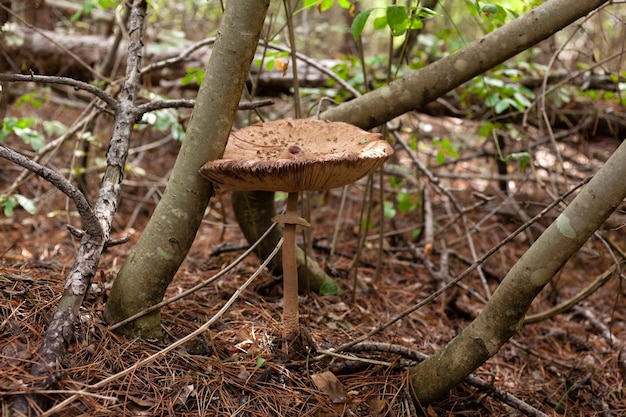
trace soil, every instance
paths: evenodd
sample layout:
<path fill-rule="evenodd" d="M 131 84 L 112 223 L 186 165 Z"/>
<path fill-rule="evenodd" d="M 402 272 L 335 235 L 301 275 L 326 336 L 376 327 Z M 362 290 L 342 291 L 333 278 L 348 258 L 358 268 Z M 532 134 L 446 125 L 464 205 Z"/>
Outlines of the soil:
<path fill-rule="evenodd" d="M 553 196 L 562 193 L 596 170 L 619 142 L 609 138 L 587 139 L 573 135 L 558 144 L 565 165 L 554 164 L 552 146 L 537 132 L 528 132 L 528 139 L 535 142 L 536 176 L 510 163 L 507 197 L 496 182 L 483 179 L 496 172 L 492 146 L 471 133 L 477 127 L 466 121 L 412 114 L 404 121 L 425 131 L 419 154 L 448 193 L 422 178 L 418 180 L 408 154 L 397 146 L 396 157 L 385 166 L 384 199 L 395 204 L 396 213 L 380 222 L 381 206 L 375 193 L 367 239 L 362 240 L 361 215 L 367 180 L 348 187 L 345 210 L 339 212 L 342 189 L 311 195 L 313 256 L 336 280 L 341 291 L 334 295 L 301 293 L 300 303 L 301 324 L 310 336 L 301 360 L 283 361 L 280 347 L 281 280 L 264 271 L 206 332 L 168 353 L 158 353 L 209 321 L 261 264 L 249 255 L 230 272 L 191 295 L 162 308 L 163 342 L 125 339 L 110 329 L 101 316 L 110 286 L 154 208 L 179 145 L 174 141 L 132 154 L 120 211 L 114 223 L 113 238 L 131 237 L 128 243 L 109 248 L 100 261 L 99 272 L 82 307 L 74 341 L 56 374 L 54 387 L 39 393 L 53 406 L 73 397 L 54 413 L 60 416 L 453 416 L 530 415 L 494 393 L 495 388 L 550 416 L 617 416 L 626 414 L 625 372 L 626 312 L 624 276 L 614 272 L 603 286 L 568 310 L 524 326 L 500 351 L 472 374 L 491 388 L 477 388 L 471 381 L 461 384 L 439 402 L 423 407 L 413 405 L 408 392 L 408 371 L 421 354 L 434 355 L 471 322 L 509 269 L 560 211 L 555 208 L 494 254 L 476 271 L 427 305 L 365 339 L 359 347 L 332 356 L 328 351 L 369 333 L 433 293 L 553 201 Z M 0 220 L 0 369 L 0 401 L 7 405 L 18 395 L 35 392 L 38 381 L 28 373 L 47 323 L 56 306 L 79 243 L 64 225 L 81 226 L 70 203 L 43 181 L 31 178 L 18 188 L 22 194 L 37 198 L 38 212 L 33 216 L 21 210 Z M 541 313 L 577 295 L 599 275 L 616 263 L 620 271 L 626 246 L 626 206 L 622 205 L 597 235 L 588 242 L 536 299 L 528 314 Z M 227 194 L 213 199 L 195 242 L 168 291 L 167 299 L 215 275 L 236 259 L 247 245 L 233 218 Z M 459 146 L 459 156 L 438 164 L 430 138 L 446 136 Z M 428 216 L 420 207 L 424 186 L 432 206 L 433 240 L 415 236 Z M 3 160 L 0 187 L 5 190 L 19 172 Z M 98 175 L 95 167 L 88 177 L 88 195 L 95 196 Z M 134 150 L 160 139 L 139 132 Z M 133 370 L 94 388 L 96 384 L 128 368 Z M 56 156 L 55 167 L 67 166 L 69 160 Z M 332 257 L 329 248 L 337 227 L 337 240 Z M 154 355 L 149 363 L 132 369 L 137 362 Z M 71 155 L 72 145 L 65 145 L 60 155 Z M 397 187 L 389 186 L 392 175 L 401 181 Z M 511 140 L 510 151 L 522 142 Z"/>

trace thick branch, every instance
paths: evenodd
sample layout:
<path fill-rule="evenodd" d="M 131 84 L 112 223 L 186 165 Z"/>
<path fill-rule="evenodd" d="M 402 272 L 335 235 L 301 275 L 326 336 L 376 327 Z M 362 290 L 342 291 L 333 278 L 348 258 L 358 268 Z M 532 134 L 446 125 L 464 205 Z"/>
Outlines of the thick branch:
<path fill-rule="evenodd" d="M 414 398 L 424 405 L 440 398 L 491 357 L 522 327 L 527 310 L 536 296 L 562 267 L 580 248 L 626 197 L 626 143 L 622 143 L 611 157 L 579 194 L 509 271 L 483 310 L 473 322 L 440 351 L 411 370 L 411 391 Z"/>
<path fill-rule="evenodd" d="M 33 366 L 31 373 L 36 376 L 53 375 L 59 367 L 68 345 L 72 341 L 75 321 L 81 304 L 95 275 L 102 252 L 109 237 L 113 218 L 117 210 L 124 167 L 136 114 L 135 102 L 139 83 L 139 70 L 141 62 L 143 44 L 141 38 L 147 5 L 146 0 L 135 0 L 132 6 L 129 28 L 130 35 L 126 78 L 120 94 L 119 110 L 116 115 L 114 130 L 107 155 L 107 166 L 94 210 L 103 232 L 100 236 L 85 234 L 82 239 L 72 268 L 66 280 L 65 291 L 53 316 L 38 351 L 38 361 Z M 19 413 L 28 414 L 28 401 L 23 397 L 18 397 L 13 405 L 13 409 Z M 54 382 L 55 378 L 47 378 L 43 383 L 45 389 Z"/>
<path fill-rule="evenodd" d="M 456 52 L 387 85 L 323 113 L 320 118 L 330 120 L 343 121 L 365 129 L 370 129 L 379 126 L 396 117 L 420 107 L 440 97 L 465 82 L 527 49 L 550 36 L 604 4 L 609 0 L 549 0 L 517 19 L 492 32 L 483 38 Z"/>
<path fill-rule="evenodd" d="M 218 30 L 219 36 L 214 46 L 187 130 L 185 138 L 177 158 L 165 191 L 148 224 L 115 279 L 104 315 L 109 323 L 116 323 L 161 301 L 168 285 L 189 250 L 202 219 L 212 191 L 211 185 L 196 172 L 208 160 L 221 157 L 235 116 L 250 64 L 253 58 L 269 1 L 239 0 L 234 2 L 228 2 Z M 160 311 L 156 311 L 119 330 L 128 334 L 148 338 L 161 337 Z"/>

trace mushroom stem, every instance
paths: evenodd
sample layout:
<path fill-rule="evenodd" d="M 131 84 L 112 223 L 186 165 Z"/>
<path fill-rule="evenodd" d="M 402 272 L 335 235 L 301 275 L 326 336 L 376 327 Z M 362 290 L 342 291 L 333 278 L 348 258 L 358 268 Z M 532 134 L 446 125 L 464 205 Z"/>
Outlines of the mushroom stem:
<path fill-rule="evenodd" d="M 295 220 L 299 218 L 298 209 L 298 192 L 289 192 L 286 211 L 284 217 L 284 239 L 282 259 L 283 264 L 283 338 L 287 344 L 297 338 L 300 332 L 299 323 L 298 290 L 298 283 L 296 257 L 295 244 L 296 246 L 296 226 L 298 222 L 288 220 L 291 218 Z"/>

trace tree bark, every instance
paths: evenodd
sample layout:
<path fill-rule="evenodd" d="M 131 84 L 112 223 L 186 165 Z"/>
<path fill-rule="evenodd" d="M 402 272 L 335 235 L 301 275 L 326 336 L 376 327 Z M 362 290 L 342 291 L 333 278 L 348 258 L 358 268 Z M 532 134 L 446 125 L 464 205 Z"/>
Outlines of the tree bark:
<path fill-rule="evenodd" d="M 147 3 L 143 0 L 134 0 L 129 28 L 128 59 L 127 71 L 120 95 L 119 104 L 108 102 L 115 110 L 115 124 L 107 155 L 107 165 L 92 216 L 82 216 L 83 220 L 97 218 L 98 225 L 82 225 L 85 229 L 73 266 L 66 279 L 64 293 L 52 317 L 37 354 L 37 362 L 32 365 L 31 374 L 38 376 L 47 376 L 38 388 L 45 389 L 54 383 L 62 359 L 65 355 L 68 345 L 73 339 L 75 321 L 78 315 L 80 306 L 86 295 L 97 269 L 100 258 L 105 246 L 109 239 L 112 222 L 117 209 L 125 164 L 133 127 L 137 118 L 135 103 L 139 82 L 139 70 L 141 66 L 142 34 Z M 18 414 L 31 415 L 29 401 L 23 396 L 16 396 L 11 409 Z M 32 396 L 37 404 L 43 397 Z M 82 211 L 88 210 L 84 206 Z"/>
<path fill-rule="evenodd" d="M 138 242 L 129 255 L 115 279 L 105 311 L 105 317 L 109 323 L 118 322 L 161 301 L 166 289 L 186 255 L 194 239 L 213 191 L 209 183 L 196 172 L 205 161 L 221 158 L 235 116 L 250 64 L 254 55 L 269 1 L 239 0 L 228 3 L 218 31 L 218 37 L 206 69 L 206 74 L 199 91 L 187 133 L 163 196 Z M 121 329 L 122 333 L 130 337 L 161 338 L 160 310 L 142 317 Z"/>
<path fill-rule="evenodd" d="M 410 370 L 411 395 L 419 404 L 424 405 L 439 399 L 497 352 L 503 344 L 521 328 L 528 308 L 536 296 L 568 260 L 602 224 L 626 197 L 626 142 L 623 142 L 590 182 L 510 270 L 482 311 L 474 321 L 440 351 Z"/>
<path fill-rule="evenodd" d="M 321 114 L 320 119 L 346 122 L 367 130 L 379 126 L 396 117 L 420 107 L 440 97 L 465 82 L 499 64 L 549 37 L 608 1 L 608 0 L 549 0 L 515 20 L 494 31 L 464 48 L 419 70 L 410 72 L 405 76 L 387 85 L 341 105 L 330 109 Z"/>

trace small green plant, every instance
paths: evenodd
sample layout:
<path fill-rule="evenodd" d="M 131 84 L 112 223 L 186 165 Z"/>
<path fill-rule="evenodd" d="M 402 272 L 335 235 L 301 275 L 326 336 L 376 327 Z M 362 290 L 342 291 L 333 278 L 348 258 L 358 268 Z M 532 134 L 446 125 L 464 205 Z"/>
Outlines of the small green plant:
<path fill-rule="evenodd" d="M 454 143 L 447 137 L 443 138 L 436 137 L 432 139 L 433 146 L 436 150 L 436 159 L 439 164 L 442 165 L 446 162 L 447 157 L 455 158 L 455 159 L 459 157 L 458 149 L 458 145 Z"/>
<path fill-rule="evenodd" d="M 40 150 L 45 144 L 45 140 L 43 135 L 32 127 L 36 124 L 36 119 L 30 118 L 14 118 L 10 117 L 4 119 L 2 123 L 2 128 L 0 131 L 0 142 L 5 140 L 10 134 L 13 134 L 22 140 L 26 144 L 30 146 L 34 150 Z"/>
<path fill-rule="evenodd" d="M 29 213 L 33 215 L 36 211 L 36 206 L 34 201 L 20 194 L 14 194 L 10 195 L 4 194 L 0 194 L 0 206 L 3 210 L 3 214 L 7 217 L 13 217 L 15 207 L 19 205 L 21 207 Z"/>
<path fill-rule="evenodd" d="M 204 78 L 205 74 L 205 70 L 201 68 L 196 67 L 185 68 L 186 74 L 181 80 L 181 85 L 186 86 L 190 84 L 195 82 L 196 85 L 200 86 Z"/>
<path fill-rule="evenodd" d="M 461 99 L 466 100 L 471 97 L 475 97 L 484 102 L 485 106 L 493 109 L 497 115 L 509 110 L 525 111 L 532 103 L 535 98 L 534 92 L 518 82 L 522 76 L 522 71 L 510 68 L 503 69 L 495 70 L 491 74 L 475 78 L 466 88 L 461 95 Z"/>
<path fill-rule="evenodd" d="M 335 281 L 331 280 L 325 280 L 321 285 L 319 291 L 320 295 L 331 296 L 338 295 L 342 292 L 341 291 L 338 285 Z"/>
<path fill-rule="evenodd" d="M 478 134 L 484 138 L 493 137 L 494 142 L 497 154 L 497 158 L 507 163 L 513 161 L 519 163 L 519 172 L 522 173 L 531 162 L 531 158 L 529 153 L 524 151 L 522 152 L 514 152 L 504 155 L 501 150 L 497 136 L 497 131 L 506 129 L 510 135 L 516 136 L 517 132 L 515 128 L 511 126 L 492 122 L 484 122 L 480 124 Z"/>
<path fill-rule="evenodd" d="M 175 140 L 181 142 L 184 140 L 185 132 L 183 126 L 180 121 L 178 111 L 173 109 L 160 109 L 153 112 L 144 114 L 142 122 L 150 126 L 155 130 L 161 132 L 170 132 Z M 141 125 L 137 128 L 141 129 L 145 127 Z"/>
<path fill-rule="evenodd" d="M 396 190 L 394 201 L 384 201 L 383 203 L 384 217 L 390 219 L 394 219 L 399 214 L 406 215 L 410 215 L 421 209 L 423 204 L 422 195 L 419 191 L 409 191 L 404 185 L 404 181 L 391 176 L 389 180 L 392 188 Z M 421 228 L 415 228 L 412 232 L 412 238 L 416 238 L 421 232 Z"/>
<path fill-rule="evenodd" d="M 315 7 L 321 12 L 325 11 L 333 7 L 336 3 L 342 8 L 350 11 L 354 10 L 354 6 L 350 0 L 304 0 L 303 6 L 308 9 Z"/>
<path fill-rule="evenodd" d="M 93 10 L 104 10 L 115 9 L 119 5 L 119 1 L 115 0 L 85 0 L 83 3 L 82 8 L 77 11 L 70 17 L 70 21 L 74 22 L 78 21 L 81 17 L 85 15 L 90 16 Z"/>
<path fill-rule="evenodd" d="M 267 71 L 271 71 L 275 68 L 280 71 L 285 71 L 288 66 L 288 62 L 283 61 L 283 58 L 289 57 L 289 52 L 283 51 L 267 51 L 263 59 L 259 58 L 254 61 L 256 66 L 264 65 L 264 67 Z"/>
<path fill-rule="evenodd" d="M 384 14 L 375 18 L 373 23 L 375 31 L 389 28 L 393 36 L 398 37 L 404 35 L 407 30 L 417 30 L 423 28 L 423 20 L 436 15 L 436 13 L 430 9 L 419 6 L 390 5 L 385 8 L 370 8 L 358 14 L 353 21 L 351 29 L 353 36 L 355 40 L 359 39 L 370 16 L 373 12 L 384 10 Z"/>

